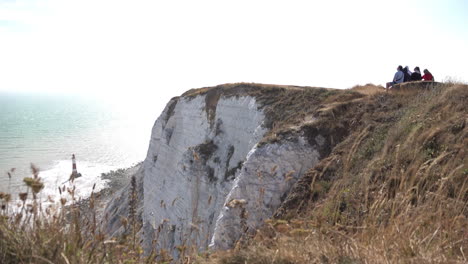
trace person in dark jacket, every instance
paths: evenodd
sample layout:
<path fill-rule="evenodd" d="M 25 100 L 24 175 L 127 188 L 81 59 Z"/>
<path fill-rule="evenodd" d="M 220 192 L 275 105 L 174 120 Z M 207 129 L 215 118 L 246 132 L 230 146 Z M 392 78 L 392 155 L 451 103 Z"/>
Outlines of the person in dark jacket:
<path fill-rule="evenodd" d="M 415 66 L 414 71 L 411 75 L 410 81 L 418 81 L 422 80 L 421 74 L 420 72 L 420 68 Z"/>
<path fill-rule="evenodd" d="M 412 75 L 411 71 L 410 71 L 408 66 L 406 66 L 403 70 L 404 75 L 404 79 L 403 82 L 407 82 L 410 81 L 411 77 L 411 73 Z"/>
<path fill-rule="evenodd" d="M 424 69 L 424 75 L 422 77 L 423 80 L 426 81 L 434 81 L 434 78 L 432 74 L 426 69 Z"/>

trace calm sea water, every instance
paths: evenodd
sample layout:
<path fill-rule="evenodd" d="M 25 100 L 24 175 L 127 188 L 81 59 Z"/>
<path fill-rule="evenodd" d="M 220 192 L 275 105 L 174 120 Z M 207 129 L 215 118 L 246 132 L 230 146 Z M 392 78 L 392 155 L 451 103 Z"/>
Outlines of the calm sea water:
<path fill-rule="evenodd" d="M 44 181 L 46 186 L 41 196 L 56 195 L 58 189 L 69 177 L 72 168 L 71 155 L 76 154 L 78 171 L 84 176 L 74 181 L 80 196 L 88 196 L 94 183 L 97 189 L 103 188 L 106 184 L 100 177 L 101 173 L 115 169 L 128 167 L 144 159 L 147 151 L 152 126 L 157 116 L 154 106 L 149 110 L 150 106 L 129 100 L 118 103 L 110 100 L 96 99 L 74 96 L 13 94 L 0 92 L 0 191 L 8 191 L 15 193 L 26 188 L 22 184 L 23 178 L 31 175 L 30 170 L 30 162 L 41 168 L 40 176 Z M 16 168 L 10 179 L 6 173 L 12 168 Z"/>

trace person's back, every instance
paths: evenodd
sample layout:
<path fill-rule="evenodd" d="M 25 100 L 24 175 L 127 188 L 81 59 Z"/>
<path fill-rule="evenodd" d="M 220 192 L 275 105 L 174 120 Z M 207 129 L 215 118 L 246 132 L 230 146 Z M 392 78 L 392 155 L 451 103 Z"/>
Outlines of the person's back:
<path fill-rule="evenodd" d="M 427 81 L 434 81 L 434 78 L 432 74 L 426 69 L 424 69 L 424 75 L 422 76 L 422 80 Z"/>
<path fill-rule="evenodd" d="M 414 70 L 414 71 L 411 75 L 411 76 L 410 80 L 413 81 L 418 81 L 422 80 L 422 78 L 419 67 L 415 67 Z"/>
<path fill-rule="evenodd" d="M 404 75 L 404 77 L 403 82 L 407 82 L 411 80 L 411 71 L 410 73 L 409 68 L 407 65 L 402 71 Z"/>
<path fill-rule="evenodd" d="M 392 86 L 396 84 L 401 83 L 404 81 L 404 74 L 402 70 L 403 70 L 402 66 L 401 65 L 397 67 L 397 71 L 394 76 L 393 81 L 391 82 L 386 83 L 386 89 L 388 89 L 392 87 Z"/>
<path fill-rule="evenodd" d="M 400 65 L 397 69 L 397 72 L 395 73 L 393 81 L 395 84 L 402 83 L 404 82 L 405 76 L 403 70 L 401 66 Z"/>

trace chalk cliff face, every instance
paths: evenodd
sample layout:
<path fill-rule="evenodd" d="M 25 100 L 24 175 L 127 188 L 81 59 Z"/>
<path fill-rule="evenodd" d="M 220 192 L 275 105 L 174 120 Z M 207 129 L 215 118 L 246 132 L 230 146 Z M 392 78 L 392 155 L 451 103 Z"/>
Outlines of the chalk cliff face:
<path fill-rule="evenodd" d="M 207 108 L 208 94 L 192 98 L 180 97 L 171 101 L 154 125 L 147 157 L 143 165 L 144 183 L 144 198 L 143 221 L 146 240 L 157 236 L 159 245 L 163 247 L 172 247 L 184 243 L 195 243 L 202 248 L 206 247 L 214 234 L 214 227 L 240 169 L 248 154 L 263 136 L 266 130 L 261 126 L 265 116 L 258 108 L 254 97 L 220 97 L 213 108 Z"/>
<path fill-rule="evenodd" d="M 180 245 L 191 245 L 203 250 L 210 248 L 215 249 L 226 249 L 232 247 L 244 233 L 254 231 L 277 210 L 296 181 L 305 171 L 317 163 L 330 143 L 330 138 L 317 132 L 309 133 L 300 129 L 287 136 L 279 137 L 274 140 L 265 140 L 272 127 L 272 120 L 268 116 L 266 102 L 272 98 L 258 96 L 254 93 L 226 91 L 220 88 L 212 88 L 206 91 L 200 90 L 172 99 L 154 125 L 146 158 L 137 176 L 143 187 L 142 219 L 143 225 L 142 233 L 145 249 L 164 248 L 177 255 L 176 247 Z M 108 208 L 116 208 L 115 204 Z M 276 94 L 276 100 L 281 97 Z"/>

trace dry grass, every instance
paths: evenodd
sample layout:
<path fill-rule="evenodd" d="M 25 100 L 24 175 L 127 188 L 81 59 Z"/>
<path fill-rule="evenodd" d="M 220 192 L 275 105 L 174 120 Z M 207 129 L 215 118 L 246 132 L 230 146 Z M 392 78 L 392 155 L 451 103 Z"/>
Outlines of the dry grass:
<path fill-rule="evenodd" d="M 243 82 L 239 83 L 231 83 L 223 84 L 211 87 L 205 87 L 201 88 L 191 89 L 181 95 L 187 97 L 194 97 L 199 95 L 203 95 L 212 90 L 217 90 L 221 91 L 225 94 L 233 94 L 242 96 L 243 94 L 248 95 L 253 95 L 251 94 L 263 90 L 275 91 L 282 90 L 302 90 L 309 87 L 298 86 L 288 85 L 264 84 L 258 83 L 248 83 Z"/>
<path fill-rule="evenodd" d="M 19 194 L 20 200 L 18 205 L 9 194 L 0 193 L 0 201 L 2 205 L 2 210 L 0 216 L 0 263 L 62 263 L 66 264 L 77 263 L 140 263 L 146 261 L 153 261 L 158 255 L 154 254 L 146 258 L 141 255 L 142 251 L 136 240 L 136 226 L 134 214 L 129 216 L 130 224 L 123 236 L 115 238 L 108 237 L 101 229 L 102 224 L 96 216 L 96 211 L 94 207 L 94 193 L 89 201 L 87 212 L 82 211 L 81 201 L 74 199 L 75 188 L 61 188 L 60 193 L 68 193 L 71 198 L 67 201 L 64 197 L 59 204 L 54 206 L 43 207 L 41 201 L 37 198 L 43 187 L 43 183 L 39 175 L 39 170 L 32 165 L 33 177 L 27 177 L 24 181 L 27 187 L 27 192 Z M 133 191 L 129 200 L 134 203 L 135 194 Z"/>
<path fill-rule="evenodd" d="M 365 95 L 374 95 L 385 91 L 385 87 L 381 86 L 377 86 L 373 84 L 369 83 L 370 84 L 362 85 L 357 85 L 351 88 L 351 90 L 353 90 Z"/>
<path fill-rule="evenodd" d="M 464 104 L 468 99 L 468 86 L 460 84 L 437 86 L 429 90 L 412 89 L 383 93 L 366 92 L 369 96 L 353 102 L 343 110 L 340 104 L 327 105 L 316 113 L 328 123 L 339 120 L 353 126 L 350 132 L 333 150 L 330 155 L 313 168 L 298 182 L 278 213 L 275 221 L 281 221 L 280 226 L 271 222 L 261 229 L 249 243 L 235 250 L 218 253 L 207 262 L 218 263 L 466 263 L 468 259 L 468 168 L 466 153 L 468 148 L 467 133 L 468 110 Z M 372 87 L 354 89 L 367 91 L 376 89 Z"/>

